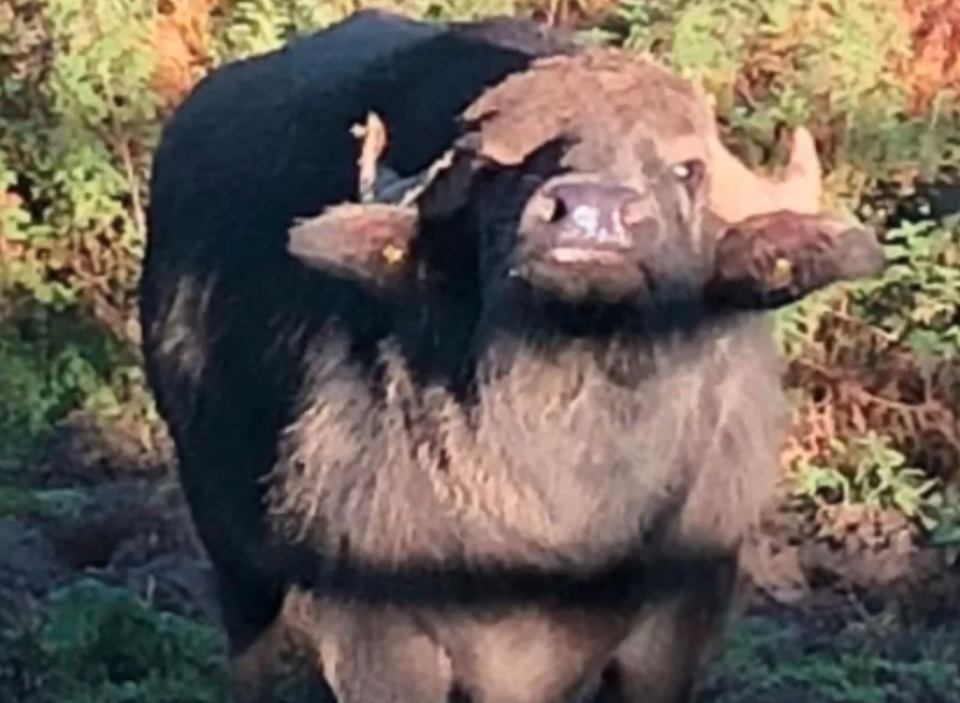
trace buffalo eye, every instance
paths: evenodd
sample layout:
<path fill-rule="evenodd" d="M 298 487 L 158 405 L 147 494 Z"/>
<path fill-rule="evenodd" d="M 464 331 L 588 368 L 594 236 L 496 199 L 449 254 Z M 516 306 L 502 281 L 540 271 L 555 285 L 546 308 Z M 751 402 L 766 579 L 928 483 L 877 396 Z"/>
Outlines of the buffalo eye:
<path fill-rule="evenodd" d="M 705 171 L 705 165 L 703 161 L 699 159 L 690 159 L 673 164 L 670 168 L 673 176 L 678 182 L 682 184 L 687 191 L 690 197 L 693 197 L 702 183 Z"/>

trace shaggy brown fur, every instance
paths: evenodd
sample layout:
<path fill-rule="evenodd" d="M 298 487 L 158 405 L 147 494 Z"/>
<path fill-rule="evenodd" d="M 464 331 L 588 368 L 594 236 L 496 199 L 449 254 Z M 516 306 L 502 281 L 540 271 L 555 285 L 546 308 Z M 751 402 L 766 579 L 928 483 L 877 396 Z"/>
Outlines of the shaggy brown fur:
<path fill-rule="evenodd" d="M 709 135 L 714 129 L 712 114 L 692 86 L 644 56 L 596 48 L 574 57 L 557 57 L 538 60 L 530 71 L 512 75 L 476 100 L 464 114 L 466 121 L 481 123 L 482 145 L 481 152 L 502 164 L 515 164 L 538 147 L 558 135 L 587 128 L 628 130 L 640 121 L 661 137 L 662 148 L 678 138 Z"/>
<path fill-rule="evenodd" d="M 773 487 L 784 417 L 777 355 L 763 319 L 728 289 L 768 292 L 767 254 L 774 230 L 799 221 L 788 213 L 739 224 L 737 247 L 718 259 L 717 244 L 726 230 L 708 193 L 715 169 L 712 115 L 694 89 L 648 61 L 608 51 L 587 51 L 531 63 L 532 56 L 557 54 L 561 45 L 520 23 L 438 29 L 368 13 L 290 50 L 226 69 L 195 91 L 167 128 L 155 165 L 142 305 L 148 375 L 177 444 L 182 479 L 198 530 L 218 570 L 226 624 L 246 700 L 268 699 L 257 683 L 283 626 L 311 653 L 330 690 L 342 703 L 421 703 L 463 696 L 477 703 L 555 703 L 592 699 L 676 703 L 690 701 L 701 664 L 717 636 L 732 598 L 740 540 Z M 390 137 L 383 173 L 415 174 L 453 147 L 452 166 L 430 178 L 413 204 L 368 203 L 338 209 L 283 236 L 295 219 L 355 197 L 358 150 L 348 126 L 372 111 L 381 115 Z M 625 198 L 624 245 L 603 263 L 564 264 L 550 257 L 565 237 L 587 241 L 567 217 L 543 217 L 557 183 Z M 793 298 L 843 277 L 848 268 L 822 266 L 835 250 L 824 245 L 796 261 L 821 273 L 788 290 Z M 356 51 L 339 76 L 308 74 L 325 48 L 337 45 Z M 771 249 L 789 258 L 837 224 L 811 215 L 789 247 Z M 376 251 L 386 243 L 407 245 L 403 276 L 386 275 Z M 366 57 L 342 37 L 364 29 L 380 37 L 378 52 Z M 715 305 L 705 298 L 720 261 L 727 284 Z M 862 235 L 850 240 L 871 252 Z"/>

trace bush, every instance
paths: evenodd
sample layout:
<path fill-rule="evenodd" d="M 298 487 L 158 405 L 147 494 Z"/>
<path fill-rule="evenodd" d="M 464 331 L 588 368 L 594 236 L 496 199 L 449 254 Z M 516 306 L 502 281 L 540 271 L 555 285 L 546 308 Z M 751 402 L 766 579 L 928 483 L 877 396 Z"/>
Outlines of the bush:
<path fill-rule="evenodd" d="M 4 633 L 0 642 L 5 659 L 0 677 L 16 678 L 18 686 L 4 685 L 3 691 L 17 690 L 22 701 L 31 700 L 42 691 L 43 700 L 59 700 L 77 703 L 216 703 L 225 700 L 222 686 L 225 657 L 224 643 L 218 630 L 177 615 L 158 611 L 128 590 L 109 586 L 92 579 L 80 579 L 53 594 L 35 622 L 20 630 Z"/>
<path fill-rule="evenodd" d="M 952 481 L 960 458 L 960 384 L 956 351 L 960 345 L 960 224 L 927 207 L 930 183 L 960 163 L 960 106 L 953 92 L 960 78 L 960 57 L 948 41 L 960 27 L 960 9 L 954 1 L 884 0 L 660 0 L 566 0 L 387 0 L 371 4 L 430 17 L 470 17 L 513 10 L 579 19 L 592 13 L 594 38 L 653 53 L 709 88 L 731 147 L 751 163 L 775 163 L 783 158 L 783 126 L 807 124 L 824 156 L 828 206 L 851 210 L 885 229 L 885 246 L 896 262 L 881 281 L 838 287 L 777 314 L 779 340 L 790 365 L 786 382 L 797 395 L 797 422 L 784 454 L 784 465 L 795 470 L 837 462 L 835 449 L 879 436 L 911 466 L 941 484 Z M 142 211 L 149 157 L 164 117 L 205 71 L 228 60 L 266 51 L 294 36 L 340 19 L 353 8 L 353 0 L 160 0 L 0 0 L 0 252 L 4 260 L 0 293 L 0 456 L 23 455 L 50 424 L 74 407 L 90 404 L 117 412 L 130 407 L 138 366 L 133 301 L 144 228 Z"/>
<path fill-rule="evenodd" d="M 4 0 L 0 12 L 0 181 L 7 188 L 0 223 L 0 360 L 4 371 L 0 385 L 0 455 L 19 455 L 49 423 L 69 410 L 105 394 L 123 365 L 134 366 L 133 344 L 137 334 L 132 314 L 138 257 L 144 241 L 143 207 L 148 159 L 158 130 L 158 100 L 150 86 L 155 60 L 148 47 L 152 2 L 109 0 L 59 0 L 50 3 Z"/>

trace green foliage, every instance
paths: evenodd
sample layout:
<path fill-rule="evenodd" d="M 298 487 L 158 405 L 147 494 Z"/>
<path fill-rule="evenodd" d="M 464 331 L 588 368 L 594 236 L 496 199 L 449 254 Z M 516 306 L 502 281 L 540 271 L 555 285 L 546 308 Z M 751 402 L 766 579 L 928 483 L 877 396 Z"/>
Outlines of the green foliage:
<path fill-rule="evenodd" d="M 16 666 L 28 673 L 46 672 L 47 680 L 34 682 L 55 695 L 54 699 L 71 703 L 219 703 L 226 699 L 222 685 L 225 662 L 223 643 L 217 630 L 173 614 L 158 611 L 126 589 L 112 587 L 92 579 L 81 579 L 52 595 L 38 622 L 24 631 L 5 634 L 4 647 L 19 656 Z"/>
<path fill-rule="evenodd" d="M 327 0 L 321 3 L 314 0 L 236 0 L 215 13 L 214 51 L 219 63 L 268 51 L 297 36 L 329 25 L 349 15 L 355 4 L 352 0 Z M 497 14 L 511 14 L 514 7 L 513 0 L 384 0 L 375 6 L 403 13 L 411 16 L 435 19 L 470 19 Z"/>
<path fill-rule="evenodd" d="M 119 350 L 137 337 L 129 314 L 133 307 L 138 258 L 144 241 L 143 209 L 148 154 L 155 141 L 158 125 L 157 103 L 149 84 L 155 58 L 148 45 L 148 28 L 155 11 L 152 0 L 57 0 L 39 4 L 22 0 L 8 0 L 0 12 L 0 183 L 18 193 L 21 203 L 1 208 L 0 244 L 5 252 L 0 269 L 0 458 L 21 455 L 40 439 L 51 422 L 73 408 L 93 404 L 116 405 L 111 379 L 134 366 L 132 358 Z"/>
<path fill-rule="evenodd" d="M 931 543 L 943 549 L 948 563 L 954 565 L 960 562 L 960 490 L 952 486 L 945 490 L 942 498 L 936 506 L 937 512 L 935 523 L 931 533 Z"/>
<path fill-rule="evenodd" d="M 152 3 L 111 0 L 58 0 L 40 5 L 40 14 L 27 12 L 31 3 L 13 2 L 14 20 L 6 32 L 0 32 L 5 70 L 0 75 L 0 108 L 4 124 L 0 136 L 0 182 L 17 182 L 29 206 L 9 216 L 2 233 L 7 242 L 21 247 L 22 255 L 5 260 L 6 289 L 24 289 L 34 300 L 60 308 L 83 301 L 86 289 L 96 284 L 108 301 L 127 303 L 133 269 L 129 266 L 103 266 L 137 255 L 143 245 L 144 153 L 152 147 L 158 116 L 152 91 L 147 87 L 155 59 L 147 48 L 147 23 L 152 15 Z"/>
<path fill-rule="evenodd" d="M 825 291 L 776 315 L 776 331 L 781 347 L 789 358 L 808 358 L 825 367 L 834 359 L 845 359 L 848 366 L 872 370 L 881 387 L 894 388 L 898 382 L 912 391 L 906 402 L 893 402 L 899 414 L 889 420 L 896 436 L 879 436 L 875 429 L 861 436 L 825 438 L 831 446 L 825 456 L 799 458 L 794 469 L 794 495 L 814 502 L 855 503 L 877 508 L 895 508 L 918 522 L 954 561 L 960 552 L 960 515 L 955 497 L 940 479 L 932 479 L 923 466 L 909 466 L 904 453 L 893 448 L 894 439 L 910 446 L 927 417 L 933 423 L 946 410 L 955 414 L 942 422 L 957 425 L 955 401 L 951 399 L 949 381 L 938 381 L 938 373 L 956 367 L 960 354 L 960 225 L 956 217 L 947 222 L 924 221 L 904 223 L 888 232 L 884 243 L 890 265 L 881 278 Z M 843 315 L 859 321 L 871 330 L 869 343 L 863 336 L 846 334 L 826 325 L 843 305 Z M 943 428 L 933 426 L 934 435 Z M 831 352 L 823 351 L 827 341 Z"/>
<path fill-rule="evenodd" d="M 417 15 L 430 18 L 454 20 L 475 19 L 493 15 L 512 15 L 516 4 L 513 0 L 417 0 L 411 3 L 406 3 Z"/>
<path fill-rule="evenodd" d="M 320 3 L 309 0 L 236 0 L 214 15 L 213 47 L 218 63 L 263 53 L 298 35 L 330 24 L 344 17 L 349 11 L 350 2 L 336 0 Z"/>
<path fill-rule="evenodd" d="M 890 344 L 903 344 L 929 363 L 955 358 L 960 350 L 960 326 L 957 321 L 960 310 L 960 220 L 955 217 L 943 222 L 925 220 L 914 222 L 906 221 L 885 233 L 883 245 L 889 266 L 878 279 L 836 286 L 779 311 L 775 316 L 775 333 L 782 350 L 788 358 L 798 358 L 817 343 L 817 334 L 824 319 L 835 312 L 840 301 L 848 303 L 847 312 L 882 333 Z"/>
<path fill-rule="evenodd" d="M 941 360 L 960 356 L 960 326 L 957 321 L 960 310 L 960 218 L 954 217 L 948 223 L 931 221 L 907 222 L 886 234 L 885 249 L 890 265 L 882 278 L 850 286 L 851 311 L 884 331 L 892 338 L 907 345 L 919 355 L 929 359 Z"/>
<path fill-rule="evenodd" d="M 942 547 L 948 561 L 954 564 L 960 557 L 960 495 L 955 487 L 947 486 L 921 469 L 910 466 L 902 453 L 890 447 L 890 440 L 871 431 L 856 438 L 830 438 L 830 451 L 820 459 L 800 458 L 793 466 L 793 482 L 790 497 L 801 505 L 859 505 L 873 510 L 894 509 L 913 520 L 926 531 L 932 544 Z"/>
<path fill-rule="evenodd" d="M 103 334 L 96 326 L 80 321 L 76 315 L 54 314 L 41 308 L 0 325 L 0 464 L 25 457 L 36 441 L 43 438 L 57 419 L 76 408 L 99 410 L 108 415 L 118 415 L 125 399 L 116 378 L 137 372 L 126 350 L 112 336 Z"/>
<path fill-rule="evenodd" d="M 933 517 L 928 511 L 935 505 L 934 494 L 941 488 L 938 480 L 928 478 L 923 471 L 906 465 L 906 456 L 889 446 L 889 440 L 870 432 L 858 437 L 848 439 L 835 437 L 830 440 L 830 451 L 823 460 L 801 460 L 795 468 L 797 477 L 793 495 L 819 502 L 847 504 L 860 504 L 874 509 L 894 508 L 911 518 L 915 518 L 928 527 L 933 526 Z"/>

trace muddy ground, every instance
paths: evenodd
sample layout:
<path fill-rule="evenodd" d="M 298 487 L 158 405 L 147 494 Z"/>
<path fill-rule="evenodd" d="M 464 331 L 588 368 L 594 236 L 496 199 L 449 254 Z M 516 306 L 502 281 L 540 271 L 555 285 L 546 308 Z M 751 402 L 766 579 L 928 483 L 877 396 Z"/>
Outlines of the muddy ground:
<path fill-rule="evenodd" d="M 0 625 L 6 633 L 0 643 L 0 703 L 115 703 L 187 703 L 221 700 L 222 647 L 209 568 L 194 538 L 165 454 L 145 454 L 135 438 L 118 427 L 107 431 L 80 415 L 66 424 L 33 467 L 0 476 Z M 898 514 L 846 508 L 813 515 L 784 508 L 772 511 L 750 544 L 747 556 L 746 607 L 731 628 L 722 656 L 715 663 L 699 703 L 740 703 L 767 701 L 782 703 L 926 703 L 960 701 L 960 571 L 942 550 L 924 545 L 916 530 Z M 148 599 L 145 607 L 132 594 Z"/>

